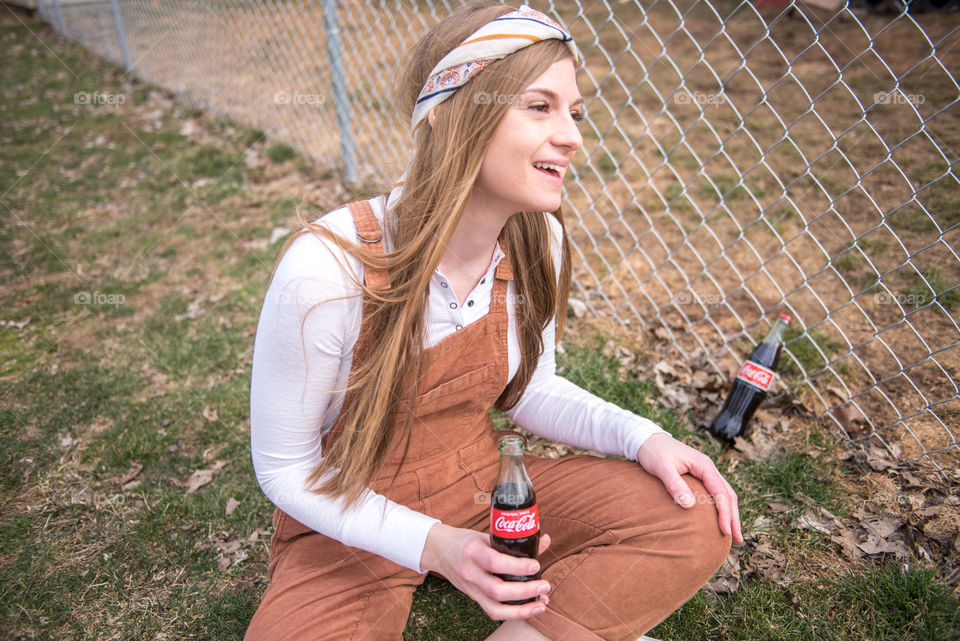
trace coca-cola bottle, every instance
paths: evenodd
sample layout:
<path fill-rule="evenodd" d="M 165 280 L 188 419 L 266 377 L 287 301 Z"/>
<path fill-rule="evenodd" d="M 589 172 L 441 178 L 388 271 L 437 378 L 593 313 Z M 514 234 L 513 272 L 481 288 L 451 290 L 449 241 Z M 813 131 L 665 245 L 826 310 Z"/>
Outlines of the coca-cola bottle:
<path fill-rule="evenodd" d="M 709 427 L 711 432 L 728 441 L 743 433 L 748 422 L 765 396 L 774 378 L 783 342 L 783 335 L 786 328 L 793 320 L 788 314 L 780 313 L 772 328 L 763 342 L 756 347 L 749 358 L 740 369 L 731 391 L 719 413 Z"/>
<path fill-rule="evenodd" d="M 498 474 L 491 501 L 490 532 L 491 546 L 497 551 L 517 557 L 537 558 L 540 534 L 538 512 L 535 493 L 523 461 L 524 445 L 523 437 L 516 435 L 507 435 L 499 438 L 499 450 L 501 455 Z M 524 582 L 539 579 L 541 575 L 537 574 L 528 576 L 498 575 L 503 580 Z M 535 597 L 517 601 L 505 601 L 506 604 L 521 604 L 539 600 Z"/>

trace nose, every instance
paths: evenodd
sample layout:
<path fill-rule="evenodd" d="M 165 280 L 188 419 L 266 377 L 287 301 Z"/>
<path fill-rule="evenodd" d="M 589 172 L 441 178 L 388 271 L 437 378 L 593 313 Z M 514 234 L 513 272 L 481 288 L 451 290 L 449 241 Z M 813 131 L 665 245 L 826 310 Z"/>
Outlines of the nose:
<path fill-rule="evenodd" d="M 571 153 L 576 151 L 583 145 L 583 139 L 576 122 L 571 114 L 561 112 L 551 140 L 555 146 L 568 148 Z"/>

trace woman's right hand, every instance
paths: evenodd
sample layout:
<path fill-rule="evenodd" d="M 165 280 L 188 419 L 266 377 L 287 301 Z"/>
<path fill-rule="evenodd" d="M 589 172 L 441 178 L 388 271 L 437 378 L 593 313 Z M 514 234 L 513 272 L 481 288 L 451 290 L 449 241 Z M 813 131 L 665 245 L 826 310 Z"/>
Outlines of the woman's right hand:
<path fill-rule="evenodd" d="M 455 587 L 475 600 L 492 619 L 501 621 L 527 618 L 544 611 L 549 600 L 547 594 L 551 588 L 547 581 L 511 582 L 500 579 L 496 574 L 525 575 L 535 574 L 541 568 L 535 559 L 513 557 L 494 550 L 490 545 L 489 536 L 473 530 L 455 528 L 438 522 L 429 531 L 421 561 L 421 568 L 438 573 L 448 579 Z M 541 600 L 519 605 L 505 605 L 501 601 L 523 600 L 539 596 Z M 550 545 L 549 535 L 542 534 L 540 540 L 539 553 L 543 553 Z"/>

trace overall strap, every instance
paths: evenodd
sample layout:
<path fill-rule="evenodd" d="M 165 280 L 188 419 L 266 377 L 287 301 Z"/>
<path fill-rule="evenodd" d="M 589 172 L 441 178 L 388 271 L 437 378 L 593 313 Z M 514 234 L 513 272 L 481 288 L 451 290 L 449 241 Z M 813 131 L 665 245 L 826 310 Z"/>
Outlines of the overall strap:
<path fill-rule="evenodd" d="M 493 316 L 501 315 L 505 318 L 507 314 L 507 294 L 509 281 L 514 280 L 514 274 L 512 265 L 508 255 L 504 254 L 496 268 L 495 273 L 495 279 L 492 293 L 490 310 Z M 505 247 L 501 241 L 501 248 Z"/>
<path fill-rule="evenodd" d="M 369 201 L 370 200 L 361 200 L 349 203 L 348 207 L 352 215 L 357 232 L 357 237 L 369 250 L 379 253 L 384 253 L 383 234 Z M 371 288 L 379 288 L 386 284 L 387 280 L 386 270 L 365 266 L 364 283 Z"/>

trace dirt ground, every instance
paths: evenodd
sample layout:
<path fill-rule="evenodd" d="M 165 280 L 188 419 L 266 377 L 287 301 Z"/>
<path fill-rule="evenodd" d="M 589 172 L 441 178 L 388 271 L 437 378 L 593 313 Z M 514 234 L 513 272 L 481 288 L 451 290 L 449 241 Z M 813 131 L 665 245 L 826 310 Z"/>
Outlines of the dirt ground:
<path fill-rule="evenodd" d="M 844 12 L 834 16 L 809 7 L 759 15 L 749 4 L 692 2 L 584 6 L 565 0 L 552 5 L 571 29 L 586 59 L 580 80 L 589 116 L 575 178 L 566 189 L 576 264 L 574 294 L 598 314 L 653 329 L 685 359 L 728 375 L 766 330 L 776 310 L 789 311 L 800 330 L 784 358 L 793 373 L 784 381 L 810 410 L 850 438 L 876 437 L 901 459 L 925 456 L 945 468 L 956 466 L 960 428 L 960 329 L 957 318 L 960 270 L 956 164 L 960 125 L 954 70 L 960 68 L 960 18 L 952 14 L 887 15 Z M 125 10 L 128 46 L 136 73 L 197 103 L 286 140 L 323 165 L 340 166 L 341 146 L 321 5 L 182 6 L 157 1 Z M 444 11 L 427 3 L 414 3 L 399 10 L 344 2 L 338 19 L 359 180 L 385 190 L 399 174 L 408 142 L 404 124 L 391 108 L 390 94 L 402 54 Z M 74 8 L 65 15 L 71 31 L 104 55 L 119 60 L 119 50 L 90 9 Z"/>

